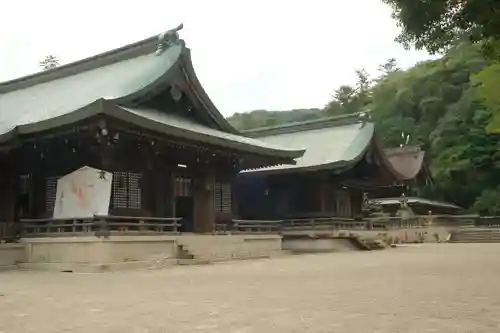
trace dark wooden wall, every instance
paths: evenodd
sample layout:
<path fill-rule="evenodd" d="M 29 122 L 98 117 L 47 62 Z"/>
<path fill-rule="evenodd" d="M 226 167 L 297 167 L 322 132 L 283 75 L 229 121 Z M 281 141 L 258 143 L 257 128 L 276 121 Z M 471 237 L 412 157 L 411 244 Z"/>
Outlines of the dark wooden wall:
<path fill-rule="evenodd" d="M 234 217 L 233 189 L 238 167 L 238 157 L 233 153 L 222 148 L 206 147 L 202 143 L 182 142 L 164 135 L 156 135 L 109 118 L 98 117 L 82 124 L 37 137 L 29 138 L 21 145 L 3 156 L 3 160 L 10 160 L 12 167 L 8 168 L 9 163 L 1 163 L 3 175 L 0 181 L 0 198 L 9 197 L 13 203 L 5 199 L 0 207 L 0 216 L 4 219 L 16 219 L 24 217 L 39 218 L 52 216 L 57 178 L 72 172 L 85 165 L 112 172 L 114 177 L 110 211 L 111 215 L 175 217 L 175 199 L 180 195 L 193 196 L 194 206 L 195 232 L 208 232 L 212 230 L 217 214 L 227 213 Z M 178 185 L 181 179 L 190 180 L 188 185 Z M 30 189 L 25 196 L 22 192 L 23 184 Z M 21 209 L 19 205 L 27 206 Z"/>
<path fill-rule="evenodd" d="M 238 182 L 238 199 L 240 212 L 243 218 L 250 219 L 275 219 L 319 217 L 323 216 L 354 217 L 360 216 L 364 191 L 370 188 L 385 184 L 393 180 L 386 173 L 385 169 L 373 156 L 369 156 L 370 149 L 361 160 L 347 170 L 338 169 L 313 171 L 309 172 L 281 173 L 270 174 L 248 173 L 240 176 Z"/>

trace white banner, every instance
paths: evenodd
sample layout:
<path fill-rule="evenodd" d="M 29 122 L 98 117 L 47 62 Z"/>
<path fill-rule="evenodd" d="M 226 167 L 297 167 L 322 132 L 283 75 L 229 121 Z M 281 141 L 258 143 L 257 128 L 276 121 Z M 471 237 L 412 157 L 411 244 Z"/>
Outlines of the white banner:
<path fill-rule="evenodd" d="M 108 215 L 110 202 L 112 181 L 113 176 L 112 173 L 85 166 L 67 175 L 60 178 L 57 183 L 57 191 L 53 217 L 58 219 L 77 218 L 90 218 L 96 215 Z"/>

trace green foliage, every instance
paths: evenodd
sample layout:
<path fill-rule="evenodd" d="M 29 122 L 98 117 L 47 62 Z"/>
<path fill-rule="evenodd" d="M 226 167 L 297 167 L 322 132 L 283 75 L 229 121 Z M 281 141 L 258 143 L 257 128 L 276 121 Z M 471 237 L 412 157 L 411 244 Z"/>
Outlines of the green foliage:
<path fill-rule="evenodd" d="M 496 213 L 500 207 L 500 134 L 485 129 L 491 127 L 500 128 L 500 120 L 496 119 L 500 111 L 500 98 L 496 93 L 500 88 L 500 65 L 490 64 L 485 58 L 480 45 L 464 42 L 453 47 L 440 59 L 420 63 L 405 71 L 398 69 L 396 61 L 391 59 L 380 67 L 380 76 L 372 82 L 364 71 L 358 71 L 358 83 L 354 86 L 343 85 L 334 91 L 331 102 L 322 110 L 317 109 L 282 112 L 255 111 L 248 114 L 238 114 L 231 118 L 231 122 L 240 128 L 246 128 L 303 120 L 348 113 L 369 109 L 383 143 L 389 148 L 402 144 L 402 133 L 411 135 L 409 144 L 419 144 L 428 152 L 431 163 L 430 167 L 435 183 L 429 188 L 416 189 L 418 193 L 428 197 L 452 202 L 486 214 Z"/>
<path fill-rule="evenodd" d="M 478 198 L 474 204 L 473 209 L 478 212 L 484 215 L 500 215 L 500 188 L 495 189 L 488 189 L 483 192 Z"/>
<path fill-rule="evenodd" d="M 403 32 L 395 39 L 407 47 L 414 46 L 418 49 L 425 48 L 432 53 L 444 51 L 462 41 L 493 41 L 500 36 L 500 0 L 429 0 L 425 1 L 419 0 L 381 0 L 386 4 L 390 5 L 393 11 L 392 17 L 397 20 Z M 485 51 L 491 51 L 490 43 L 486 43 Z"/>
<path fill-rule="evenodd" d="M 487 130 L 492 133 L 500 133 L 500 67 L 500 63 L 495 63 L 490 65 L 473 77 L 476 79 L 478 91 L 481 98 L 484 103 L 494 115 L 491 121 L 487 126 Z"/>
<path fill-rule="evenodd" d="M 386 63 L 379 65 L 379 69 L 378 69 L 381 74 L 382 78 L 383 78 L 389 75 L 390 74 L 400 70 L 400 68 L 398 68 L 396 59 L 394 58 L 389 58 Z"/>
<path fill-rule="evenodd" d="M 427 149 L 431 159 L 431 170 L 436 184 L 431 188 L 423 190 L 426 195 L 476 209 L 492 195 L 485 196 L 486 191 L 496 191 L 500 183 L 499 171 L 500 161 L 500 136 L 487 132 L 486 127 L 492 119 L 492 109 L 486 106 L 481 97 L 481 90 L 476 83 L 476 78 L 488 64 L 481 51 L 480 46 L 463 43 L 449 50 L 443 58 L 419 64 L 408 70 L 390 74 L 372 88 L 372 114 L 384 141 L 389 146 L 394 146 L 401 142 L 401 132 L 409 133 L 411 137 L 410 143 L 423 145 Z M 485 88 L 493 89 L 485 82 Z"/>
<path fill-rule="evenodd" d="M 316 119 L 320 118 L 324 116 L 324 111 L 316 108 L 312 108 L 310 109 L 297 109 L 289 111 L 278 111 L 256 110 L 250 112 L 240 113 L 236 113 L 232 116 L 228 118 L 228 121 L 235 127 L 241 130 L 245 130 L 260 127 L 273 126 L 293 122 L 304 121 Z"/>

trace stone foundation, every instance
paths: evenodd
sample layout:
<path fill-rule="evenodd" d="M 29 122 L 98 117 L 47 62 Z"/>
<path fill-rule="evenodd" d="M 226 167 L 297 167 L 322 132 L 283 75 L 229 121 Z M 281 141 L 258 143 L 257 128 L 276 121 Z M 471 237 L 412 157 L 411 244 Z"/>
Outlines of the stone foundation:
<path fill-rule="evenodd" d="M 5 244 L 0 244 L 0 270 L 4 270 L 9 269 L 16 268 L 18 264 L 22 262 L 25 258 L 25 248 L 23 244 L 11 243 Z"/>
<path fill-rule="evenodd" d="M 283 237 L 283 250 L 300 253 L 339 252 L 357 250 L 361 250 L 349 240 L 340 238 L 354 234 L 363 239 L 379 239 L 387 242 L 400 243 L 435 243 L 439 240 L 441 242 L 448 240 L 452 231 L 456 229 L 447 227 L 431 226 L 432 227 L 405 229 L 379 230 L 333 230 L 288 231 Z"/>
<path fill-rule="evenodd" d="M 360 249 L 354 245 L 352 241 L 348 239 L 332 238 L 305 238 L 283 238 L 283 250 L 289 251 L 293 253 L 299 254 L 304 253 L 314 253 L 337 252 L 357 251 Z"/>
<path fill-rule="evenodd" d="M 154 269 L 166 267 L 178 264 L 181 259 L 184 264 L 187 259 L 181 258 L 181 254 L 189 254 L 193 263 L 206 263 L 239 259 L 266 258 L 281 254 L 281 235 L 188 235 L 174 236 L 112 236 L 107 239 L 93 237 L 23 238 L 18 244 L 1 244 L 0 251 L 0 267 L 40 270 L 70 271 L 77 272 L 100 272 L 112 270 L 131 269 Z"/>

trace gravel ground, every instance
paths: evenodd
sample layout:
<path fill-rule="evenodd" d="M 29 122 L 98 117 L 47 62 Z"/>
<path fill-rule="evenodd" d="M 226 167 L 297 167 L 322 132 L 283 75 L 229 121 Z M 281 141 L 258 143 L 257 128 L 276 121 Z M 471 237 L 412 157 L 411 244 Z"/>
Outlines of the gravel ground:
<path fill-rule="evenodd" d="M 271 333 L 294 332 L 404 332 L 500 332 L 500 244 L 431 244 L 416 246 L 406 246 L 384 251 L 295 256 L 266 260 L 247 261 L 201 266 L 178 267 L 154 271 L 141 271 L 94 274 L 24 272 L 0 272 L 0 332 L 19 333 L 30 332 L 43 333 L 74 332 L 158 333 L 207 332 Z"/>

